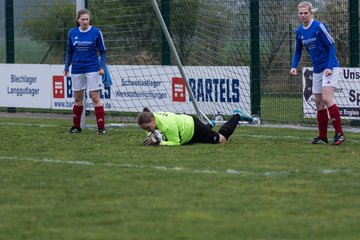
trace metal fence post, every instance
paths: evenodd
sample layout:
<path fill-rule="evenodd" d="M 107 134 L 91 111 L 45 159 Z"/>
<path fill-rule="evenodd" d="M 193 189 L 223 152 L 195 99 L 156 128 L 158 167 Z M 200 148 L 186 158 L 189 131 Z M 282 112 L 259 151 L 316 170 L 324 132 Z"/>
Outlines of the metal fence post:
<path fill-rule="evenodd" d="M 13 0 L 6 0 L 5 5 L 5 22 L 6 29 L 5 33 L 6 43 L 6 63 L 15 63 L 14 38 L 14 9 Z M 16 108 L 14 107 L 8 107 L 7 110 L 9 112 L 16 112 Z"/>
<path fill-rule="evenodd" d="M 259 0 L 252 0 L 250 6 L 250 14 L 251 36 L 251 63 L 250 68 L 251 84 L 250 89 L 251 87 L 251 113 L 261 115 L 261 103 L 260 80 L 260 35 L 259 31 L 260 27 L 259 22 Z"/>
<path fill-rule="evenodd" d="M 359 67 L 359 6 L 358 8 L 359 1 L 357 0 L 349 0 L 348 4 L 349 10 L 348 8 L 349 14 L 349 46 L 350 50 L 349 53 L 350 67 Z M 354 126 L 358 126 L 360 125 L 360 121 L 358 120 L 353 120 L 349 123 Z"/>
<path fill-rule="evenodd" d="M 359 1 L 357 0 L 349 0 L 349 34 L 350 34 L 349 38 L 349 42 L 350 52 L 349 50 L 350 66 L 353 67 L 359 67 L 359 6 L 358 8 Z"/>
<path fill-rule="evenodd" d="M 165 34 L 162 31 L 162 65 L 169 65 L 171 64 L 170 49 L 168 42 L 167 42 Z M 169 30 L 170 31 L 170 6 L 169 0 L 162 0 L 161 3 L 162 11 L 162 15 L 165 23 Z"/>

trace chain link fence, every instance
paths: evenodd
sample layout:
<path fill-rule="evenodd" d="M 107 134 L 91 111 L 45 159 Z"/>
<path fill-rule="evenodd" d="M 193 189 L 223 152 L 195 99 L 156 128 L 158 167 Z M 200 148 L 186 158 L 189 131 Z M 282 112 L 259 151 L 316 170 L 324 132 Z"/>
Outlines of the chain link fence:
<path fill-rule="evenodd" d="M 251 50 L 252 37 L 250 0 L 214 0 L 182 1 L 170 0 L 165 18 L 168 22 L 170 31 L 182 61 L 184 65 L 219 65 L 250 66 L 253 56 Z M 261 0 L 259 4 L 260 82 L 260 102 L 256 103 L 264 122 L 312 125 L 316 123 L 314 119 L 303 118 L 302 81 L 300 77 L 294 78 L 289 76 L 290 65 L 294 50 L 294 32 L 300 23 L 297 14 L 298 1 L 276 0 Z M 100 27 L 103 32 L 108 54 L 108 64 L 173 64 L 172 58 L 166 45 L 158 22 L 149 0 L 118 1 L 88 0 L 87 7 L 92 12 L 92 25 Z M 14 1 L 14 55 L 15 63 L 30 63 L 63 64 L 65 55 L 67 32 L 75 23 L 75 1 L 69 0 L 27 1 Z M 319 9 L 315 14 L 315 18 L 326 23 L 335 41 L 338 58 L 342 67 L 349 67 L 354 64 L 350 62 L 350 36 L 349 9 L 359 12 L 359 5 L 352 6 L 354 1 L 336 0 L 313 0 L 313 6 Z M 5 64 L 7 56 L 5 35 L 7 31 L 5 18 L 6 14 L 5 0 L 0 0 L 0 43 L 0 62 Z M 203 32 L 196 32 L 200 37 L 194 38 L 195 30 L 193 21 L 204 23 Z M 308 55 L 304 53 L 300 68 L 310 65 Z M 198 19 L 200 15 L 210 17 L 202 19 Z M 207 55 L 209 49 L 213 50 L 211 55 Z M 228 21 L 218 22 L 224 18 Z"/>

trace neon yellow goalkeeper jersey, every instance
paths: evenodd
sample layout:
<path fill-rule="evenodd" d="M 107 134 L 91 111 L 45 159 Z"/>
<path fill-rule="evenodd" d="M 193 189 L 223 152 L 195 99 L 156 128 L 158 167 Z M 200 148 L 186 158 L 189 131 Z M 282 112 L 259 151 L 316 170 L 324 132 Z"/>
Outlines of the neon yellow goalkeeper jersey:
<path fill-rule="evenodd" d="M 192 117 L 188 115 L 171 113 L 172 112 L 153 112 L 155 118 L 155 122 L 156 126 L 165 136 L 167 139 L 160 144 L 165 145 L 181 145 L 185 144 L 189 142 L 193 136 L 194 132 L 194 122 Z"/>

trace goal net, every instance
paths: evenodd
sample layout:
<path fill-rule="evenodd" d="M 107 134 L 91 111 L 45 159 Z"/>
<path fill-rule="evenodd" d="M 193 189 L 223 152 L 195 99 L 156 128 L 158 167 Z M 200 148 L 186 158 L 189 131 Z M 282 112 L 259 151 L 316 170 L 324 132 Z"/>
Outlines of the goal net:
<path fill-rule="evenodd" d="M 103 90 L 103 98 L 108 117 L 111 122 L 133 122 L 138 113 L 145 107 L 149 107 L 153 111 L 167 111 L 197 115 L 204 120 L 212 119 L 216 116 L 227 116 L 232 114 L 233 110 L 238 109 L 250 113 L 250 79 L 249 56 L 241 53 L 248 51 L 250 45 L 249 38 L 249 22 L 241 15 L 248 15 L 249 8 L 238 1 L 176 0 L 170 1 L 157 1 L 163 19 L 158 19 L 156 13 L 156 4 L 150 0 L 110 0 L 98 1 L 94 0 L 88 2 L 92 15 L 92 24 L 99 27 L 103 33 L 107 49 L 108 66 L 112 80 L 112 86 Z M 166 24 L 171 40 L 166 39 L 166 29 L 162 29 L 161 20 Z"/>

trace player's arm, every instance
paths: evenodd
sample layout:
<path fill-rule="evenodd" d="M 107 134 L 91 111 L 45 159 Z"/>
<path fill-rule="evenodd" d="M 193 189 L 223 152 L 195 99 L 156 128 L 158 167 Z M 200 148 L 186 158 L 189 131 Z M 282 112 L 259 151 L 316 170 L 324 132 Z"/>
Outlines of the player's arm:
<path fill-rule="evenodd" d="M 160 145 L 169 146 L 173 146 L 180 145 L 181 140 L 179 136 L 179 131 L 177 126 L 173 126 L 166 129 L 162 130 L 162 133 L 165 135 L 166 139 L 160 143 Z"/>
<path fill-rule="evenodd" d="M 72 62 L 73 52 L 74 49 L 73 48 L 72 40 L 71 39 L 70 34 L 69 32 L 67 43 L 67 49 L 66 53 L 65 62 L 64 70 L 63 72 L 65 76 L 67 76 L 69 72 L 69 68 Z"/>
<path fill-rule="evenodd" d="M 303 45 L 301 39 L 297 36 L 296 35 L 295 42 L 295 50 L 291 66 L 290 74 L 293 75 L 297 75 L 297 69 L 296 69 L 300 60 L 302 56 L 302 51 Z"/>
<path fill-rule="evenodd" d="M 101 31 L 99 29 L 98 35 L 96 39 L 96 45 L 99 50 L 100 54 L 100 66 L 99 73 L 100 75 L 104 74 L 104 72 L 106 61 L 107 56 L 106 55 L 106 50 L 103 35 Z"/>
<path fill-rule="evenodd" d="M 320 30 L 318 35 L 325 44 L 328 49 L 329 53 L 329 56 L 327 68 L 328 69 L 332 71 L 334 62 L 335 62 L 336 57 L 335 42 L 331 35 L 330 34 L 326 25 L 322 23 L 320 25 L 321 32 Z"/>
<path fill-rule="evenodd" d="M 69 52 L 66 53 L 65 64 L 64 71 L 64 75 L 67 76 L 69 72 L 69 68 L 71 64 L 72 60 L 72 58 L 73 54 Z"/>
<path fill-rule="evenodd" d="M 328 76 L 333 74 L 333 67 L 336 57 L 336 52 L 334 44 L 331 44 L 329 47 L 329 59 L 327 67 L 324 72 L 325 76 Z"/>
<path fill-rule="evenodd" d="M 102 75 L 105 73 L 106 63 L 106 52 L 104 51 L 102 52 L 100 52 L 100 65 L 99 74 Z"/>
<path fill-rule="evenodd" d="M 335 61 L 336 57 L 336 52 L 334 44 L 332 44 L 329 49 L 329 60 L 327 69 L 331 69 L 331 70 L 333 69 L 333 65 Z"/>

